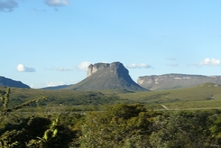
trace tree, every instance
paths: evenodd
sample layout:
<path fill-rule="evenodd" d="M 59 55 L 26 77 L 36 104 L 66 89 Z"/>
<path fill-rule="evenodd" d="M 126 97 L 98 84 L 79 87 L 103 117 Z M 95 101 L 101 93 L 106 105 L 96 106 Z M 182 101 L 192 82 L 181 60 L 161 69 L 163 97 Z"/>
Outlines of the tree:
<path fill-rule="evenodd" d="M 210 123 L 208 119 L 211 115 L 209 112 L 205 111 L 193 111 L 189 112 L 185 111 L 180 111 L 182 112 L 174 113 L 170 113 L 169 116 L 158 118 L 155 122 L 155 124 L 158 124 L 158 131 L 153 132 L 151 135 L 151 143 L 153 147 L 160 148 L 185 148 L 189 147 L 194 148 L 204 148 L 210 145 L 207 140 L 209 135 L 210 135 L 209 127 Z"/>
<path fill-rule="evenodd" d="M 81 147 L 87 148 L 96 148 L 100 147 L 104 148 L 115 147 L 130 147 L 136 148 L 141 147 L 146 148 L 150 146 L 149 141 L 149 137 L 152 131 L 153 118 L 161 113 L 159 113 L 150 111 L 146 111 L 145 106 L 138 104 L 132 105 L 128 105 L 122 104 L 120 105 L 116 105 L 109 108 L 105 111 L 101 112 L 93 112 L 86 115 L 85 123 L 82 127 Z"/>
<path fill-rule="evenodd" d="M 74 136 L 72 131 L 68 128 L 60 124 L 58 117 L 54 118 L 43 117 L 37 116 L 31 116 L 23 118 L 24 117 L 15 116 L 14 112 L 24 107 L 37 102 L 41 100 L 46 99 L 45 97 L 32 100 L 10 108 L 8 106 L 10 93 L 10 89 L 7 88 L 6 92 L 1 91 L 0 94 L 1 109 L 0 110 L 0 147 L 3 148 L 60 148 L 60 147 L 64 148 L 68 148 L 68 145 Z"/>

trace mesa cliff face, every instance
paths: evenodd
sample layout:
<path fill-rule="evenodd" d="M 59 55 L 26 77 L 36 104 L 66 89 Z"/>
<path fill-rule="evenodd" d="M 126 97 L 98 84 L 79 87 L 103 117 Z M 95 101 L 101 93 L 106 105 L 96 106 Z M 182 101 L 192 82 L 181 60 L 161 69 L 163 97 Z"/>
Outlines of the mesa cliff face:
<path fill-rule="evenodd" d="M 190 87 L 198 85 L 205 83 L 210 82 L 218 84 L 221 84 L 221 76 L 210 76 L 196 75 L 178 74 L 166 74 L 164 75 L 158 75 L 146 76 L 142 76 L 138 78 L 137 83 L 141 86 L 147 89 L 153 90 L 170 89 L 181 88 Z"/>
<path fill-rule="evenodd" d="M 110 64 L 108 63 L 97 63 L 93 65 L 92 64 L 88 66 L 87 77 L 88 77 L 95 73 L 100 71 L 104 73 L 103 76 L 106 72 L 107 73 L 111 76 L 115 76 L 127 78 L 131 76 L 129 76 L 129 71 L 124 67 L 122 63 L 118 62 L 114 62 Z"/>
<path fill-rule="evenodd" d="M 106 63 L 96 63 L 98 64 L 93 64 L 95 65 L 91 64 L 89 65 L 87 71 L 87 77 L 91 76 L 92 74 L 98 72 L 96 71 L 100 70 L 110 67 L 110 64 Z"/>
<path fill-rule="evenodd" d="M 147 90 L 140 86 L 132 80 L 129 74 L 129 71 L 124 67 L 122 63 L 118 62 L 115 62 L 111 63 L 97 63 L 93 65 L 92 64 L 88 66 L 87 77 L 88 78 L 86 78 L 80 82 L 69 87 L 68 88 L 68 89 L 81 90 L 101 90 L 120 89 L 126 89 L 130 91 L 138 91 Z"/>

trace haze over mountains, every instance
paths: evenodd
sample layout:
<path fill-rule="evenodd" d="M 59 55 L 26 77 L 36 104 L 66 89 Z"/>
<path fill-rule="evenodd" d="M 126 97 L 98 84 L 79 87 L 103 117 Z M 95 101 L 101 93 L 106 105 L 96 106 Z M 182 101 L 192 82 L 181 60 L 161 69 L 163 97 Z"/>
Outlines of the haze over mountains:
<path fill-rule="evenodd" d="M 221 84 L 221 76 L 210 76 L 196 75 L 178 74 L 163 74 L 165 75 L 161 75 L 143 76 L 139 77 L 137 81 L 139 85 L 147 89 L 153 90 L 172 89 L 181 88 L 190 87 L 198 85 L 205 83 L 212 82 L 212 83 Z"/>
<path fill-rule="evenodd" d="M 152 76 L 140 76 L 137 81 L 137 83 L 132 80 L 129 74 L 129 71 L 125 68 L 123 64 L 119 62 L 114 62 L 112 63 L 98 63 L 89 65 L 87 72 L 87 77 L 80 82 L 76 84 L 68 85 L 62 85 L 54 87 L 48 87 L 43 89 L 56 90 L 60 89 L 83 90 L 103 90 L 124 89 L 130 91 L 135 91 L 158 90 L 182 88 L 196 86 L 205 83 L 211 82 L 217 84 L 221 84 L 221 76 L 209 76 L 199 75 L 177 74 L 151 75 Z M 0 86 L 12 87 L 25 88 L 30 88 L 29 86 L 19 81 L 14 80 L 0 76 Z"/>

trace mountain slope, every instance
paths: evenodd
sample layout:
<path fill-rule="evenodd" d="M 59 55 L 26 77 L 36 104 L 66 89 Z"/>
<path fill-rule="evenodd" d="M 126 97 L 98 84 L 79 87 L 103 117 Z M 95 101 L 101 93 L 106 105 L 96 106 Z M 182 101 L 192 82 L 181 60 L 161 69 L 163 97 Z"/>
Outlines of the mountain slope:
<path fill-rule="evenodd" d="M 59 85 L 57 86 L 45 87 L 41 89 L 48 90 L 57 90 L 66 88 L 71 85 Z"/>
<path fill-rule="evenodd" d="M 213 109 L 217 108 L 221 109 L 221 85 L 220 85 L 213 83 L 204 83 L 193 87 L 176 89 L 151 91 L 147 92 L 126 93 L 118 94 L 121 99 L 125 99 L 144 103 L 148 105 L 153 105 L 154 109 L 158 108 L 161 109 L 166 109 L 161 106 L 164 105 L 168 108 L 174 110 L 172 109 L 178 110 L 182 109 L 186 110 L 199 109 Z"/>
<path fill-rule="evenodd" d="M 0 76 L 0 86 L 10 87 L 25 88 L 31 88 L 29 86 L 19 81 L 17 81 L 7 78 Z"/>
<path fill-rule="evenodd" d="M 101 90 L 120 89 L 126 89 L 130 91 L 141 91 L 146 90 L 133 81 L 129 75 L 129 74 L 128 70 L 124 67 L 122 63 L 118 62 L 114 62 L 110 64 L 104 63 L 98 63 L 93 65 L 91 64 L 88 68 L 88 77 L 83 80 L 80 82 L 67 88 L 67 89 L 82 90 Z"/>

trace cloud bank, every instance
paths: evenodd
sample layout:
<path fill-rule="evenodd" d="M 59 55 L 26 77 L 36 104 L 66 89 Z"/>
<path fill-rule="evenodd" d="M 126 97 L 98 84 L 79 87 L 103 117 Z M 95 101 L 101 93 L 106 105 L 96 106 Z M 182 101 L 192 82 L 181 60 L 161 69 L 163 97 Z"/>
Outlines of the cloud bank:
<path fill-rule="evenodd" d="M 133 68 L 131 69 L 140 68 L 141 69 L 145 68 L 149 68 L 153 67 L 149 65 L 144 63 L 139 63 L 141 64 L 136 64 L 126 65 L 126 68 Z"/>
<path fill-rule="evenodd" d="M 20 5 L 19 4 L 16 0 L 0 0 L 0 11 L 7 12 L 11 12 L 16 8 Z M 69 5 L 69 3 L 70 5 L 69 0 L 44 0 L 46 5 L 54 7 L 65 6 Z M 38 9 L 34 9 L 35 11 L 39 11 Z M 47 10 L 40 10 L 44 12 Z"/>
<path fill-rule="evenodd" d="M 18 7 L 18 3 L 14 0 L 0 0 L 0 11 L 11 12 L 15 9 L 14 8 Z"/>
<path fill-rule="evenodd" d="M 48 87 L 52 87 L 56 86 L 65 85 L 65 82 L 61 81 L 59 82 L 49 82 L 45 85 Z"/>
<path fill-rule="evenodd" d="M 45 3 L 50 6 L 64 6 L 69 5 L 69 0 L 45 0 Z"/>
<path fill-rule="evenodd" d="M 180 65 L 175 63 L 173 64 L 167 64 L 167 66 L 176 67 L 178 67 Z"/>
<path fill-rule="evenodd" d="M 50 68 L 45 68 L 45 70 L 58 71 L 64 72 L 65 71 L 72 71 L 76 69 L 74 68 L 69 68 L 61 67 L 57 68 L 54 67 Z"/>
<path fill-rule="evenodd" d="M 178 60 L 176 58 L 167 58 L 165 59 L 171 61 Z"/>
<path fill-rule="evenodd" d="M 78 65 L 74 66 L 71 68 L 59 67 L 45 68 L 44 69 L 44 70 L 57 71 L 63 72 L 72 71 L 78 70 L 82 71 L 86 71 L 88 67 L 91 63 L 92 62 L 85 61 L 83 62 L 82 62 Z"/>
<path fill-rule="evenodd" d="M 77 70 L 82 71 L 87 71 L 88 66 L 91 64 L 92 64 L 92 63 L 88 61 L 83 61 L 85 62 L 81 62 L 79 65 L 72 67 L 74 68 L 68 68 L 62 67 L 58 68 L 54 67 L 50 68 L 45 68 L 44 70 L 60 71 L 62 72 L 69 71 L 73 71 Z M 141 64 L 135 64 L 127 65 L 123 65 L 127 68 L 135 69 L 137 68 L 141 69 L 148 68 L 153 68 L 152 66 L 144 63 L 139 63 Z"/>
<path fill-rule="evenodd" d="M 26 66 L 22 64 L 18 64 L 17 69 L 18 72 L 35 72 L 35 69 L 30 67 L 26 67 Z"/>
<path fill-rule="evenodd" d="M 88 67 L 91 63 L 92 62 L 85 61 L 81 63 L 78 65 L 78 68 L 83 71 L 86 71 Z"/>
<path fill-rule="evenodd" d="M 219 66 L 221 64 L 221 60 L 220 60 L 213 58 L 206 58 L 202 61 L 201 61 L 199 65 L 204 66 L 204 65 L 207 66 Z"/>

